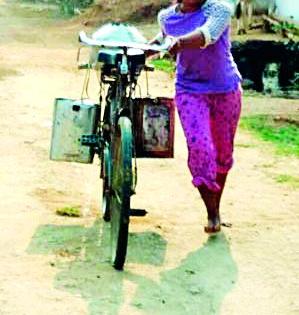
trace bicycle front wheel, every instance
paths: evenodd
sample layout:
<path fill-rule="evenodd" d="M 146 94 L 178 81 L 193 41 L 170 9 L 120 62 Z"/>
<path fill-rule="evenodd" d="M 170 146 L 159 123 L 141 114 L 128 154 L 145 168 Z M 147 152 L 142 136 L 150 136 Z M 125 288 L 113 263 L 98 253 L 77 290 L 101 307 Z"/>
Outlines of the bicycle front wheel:
<path fill-rule="evenodd" d="M 132 127 L 130 119 L 127 117 L 120 117 L 116 128 L 115 133 L 112 150 L 112 156 L 113 160 L 112 169 L 112 192 L 110 208 L 111 206 L 111 238 L 112 260 L 114 268 L 118 270 L 122 270 L 125 261 L 127 249 L 130 208 L 130 202 L 132 182 Z"/>
<path fill-rule="evenodd" d="M 103 151 L 101 164 L 102 162 L 102 178 L 103 182 L 102 191 L 102 209 L 103 217 L 104 221 L 109 222 L 110 220 L 111 214 L 110 216 L 111 208 L 110 210 L 111 204 L 110 188 L 111 186 L 111 162 L 110 145 L 106 144 Z"/>

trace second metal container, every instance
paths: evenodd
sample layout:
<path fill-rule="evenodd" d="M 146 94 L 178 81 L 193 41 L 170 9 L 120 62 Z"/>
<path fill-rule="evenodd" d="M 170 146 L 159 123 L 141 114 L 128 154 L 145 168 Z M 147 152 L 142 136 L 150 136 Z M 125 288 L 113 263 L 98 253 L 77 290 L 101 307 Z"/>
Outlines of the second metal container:
<path fill-rule="evenodd" d="M 158 98 L 138 98 L 134 100 L 134 122 L 135 144 L 137 157 L 173 158 L 174 154 L 174 115 L 175 109 L 173 99 L 160 97 Z"/>

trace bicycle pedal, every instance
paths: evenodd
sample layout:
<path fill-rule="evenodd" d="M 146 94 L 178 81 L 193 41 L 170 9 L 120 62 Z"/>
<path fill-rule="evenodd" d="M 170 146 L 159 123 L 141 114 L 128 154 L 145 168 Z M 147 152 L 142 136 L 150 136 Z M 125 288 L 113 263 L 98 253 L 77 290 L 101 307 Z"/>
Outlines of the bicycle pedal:
<path fill-rule="evenodd" d="M 140 217 L 142 216 L 146 216 L 148 212 L 144 209 L 130 209 L 130 216 L 136 216 Z"/>

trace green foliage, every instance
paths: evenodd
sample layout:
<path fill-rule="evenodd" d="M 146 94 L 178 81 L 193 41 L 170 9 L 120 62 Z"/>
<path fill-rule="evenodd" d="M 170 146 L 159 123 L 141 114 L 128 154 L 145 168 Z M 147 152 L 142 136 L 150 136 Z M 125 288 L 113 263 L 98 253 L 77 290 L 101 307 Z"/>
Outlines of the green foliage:
<path fill-rule="evenodd" d="M 292 83 L 292 85 L 295 90 L 299 90 L 299 73 L 297 73 L 299 72 L 295 73 L 295 76 L 291 83 Z"/>
<path fill-rule="evenodd" d="M 58 7 L 61 14 L 65 16 L 72 16 L 76 14 L 76 10 L 78 10 L 86 8 L 94 2 L 93 0 L 22 0 L 25 2 L 31 2 L 35 4 L 46 4 L 53 5 Z"/>
<path fill-rule="evenodd" d="M 81 215 L 81 211 L 80 207 L 76 206 L 72 206 L 70 207 L 66 207 L 60 208 L 56 210 L 56 214 L 60 215 L 61 216 L 78 217 L 82 216 Z"/>
<path fill-rule="evenodd" d="M 60 9 L 61 13 L 65 15 L 69 15 L 71 16 L 75 14 L 76 9 L 80 9 L 88 7 L 89 5 L 93 3 L 93 0 L 58 0 L 58 2 Z"/>
<path fill-rule="evenodd" d="M 299 33 L 298 27 L 293 23 L 287 21 L 283 21 L 278 24 L 272 26 L 272 30 L 275 32 L 281 32 L 279 33 L 289 32 L 298 35 Z"/>
<path fill-rule="evenodd" d="M 170 59 L 162 58 L 163 59 L 158 59 L 154 60 L 151 62 L 155 67 L 158 70 L 160 70 L 170 74 L 173 74 L 175 70 L 175 63 L 174 61 Z"/>
<path fill-rule="evenodd" d="M 278 183 L 287 184 L 295 188 L 299 188 L 299 178 L 297 177 L 292 176 L 284 174 L 282 174 L 277 176 L 276 175 L 275 179 Z"/>
<path fill-rule="evenodd" d="M 263 115 L 257 115 L 255 116 L 245 117 L 241 119 L 240 126 L 252 131 L 264 140 L 271 142 L 276 146 L 279 153 L 286 154 L 290 154 L 295 155 L 299 157 L 299 128 L 294 124 L 287 122 L 275 121 L 274 117 Z"/>

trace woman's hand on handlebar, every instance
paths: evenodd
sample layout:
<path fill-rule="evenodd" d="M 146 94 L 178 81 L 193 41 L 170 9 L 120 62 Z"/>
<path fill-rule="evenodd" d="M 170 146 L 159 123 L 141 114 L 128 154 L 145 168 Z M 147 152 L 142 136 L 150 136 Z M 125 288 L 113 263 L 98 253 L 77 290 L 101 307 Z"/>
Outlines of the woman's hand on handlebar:
<path fill-rule="evenodd" d="M 146 57 L 151 60 L 158 59 L 160 55 L 160 53 L 156 51 L 153 51 L 149 50 L 145 52 Z"/>
<path fill-rule="evenodd" d="M 158 59 L 160 54 L 159 52 L 151 50 L 147 50 L 145 53 L 147 58 L 149 58 L 151 60 Z M 158 45 L 162 44 L 156 39 L 156 37 L 154 38 L 148 42 L 148 45 Z"/>
<path fill-rule="evenodd" d="M 147 43 L 150 45 L 153 45 L 164 46 L 165 51 L 166 51 L 170 52 L 168 53 L 175 57 L 178 52 L 181 48 L 180 41 L 179 39 L 171 36 L 165 36 L 162 38 L 163 40 L 163 42 L 161 42 L 161 39 L 156 36 L 151 40 Z M 147 51 L 146 52 L 146 56 L 149 58 L 154 59 L 158 59 L 160 55 L 160 53 L 156 53 L 158 52 L 153 50 L 149 50 Z"/>
<path fill-rule="evenodd" d="M 171 40 L 170 47 L 169 45 L 168 51 L 172 56 L 176 56 L 177 54 L 181 49 L 181 42 L 179 38 L 175 38 L 174 37 L 170 38 Z"/>

